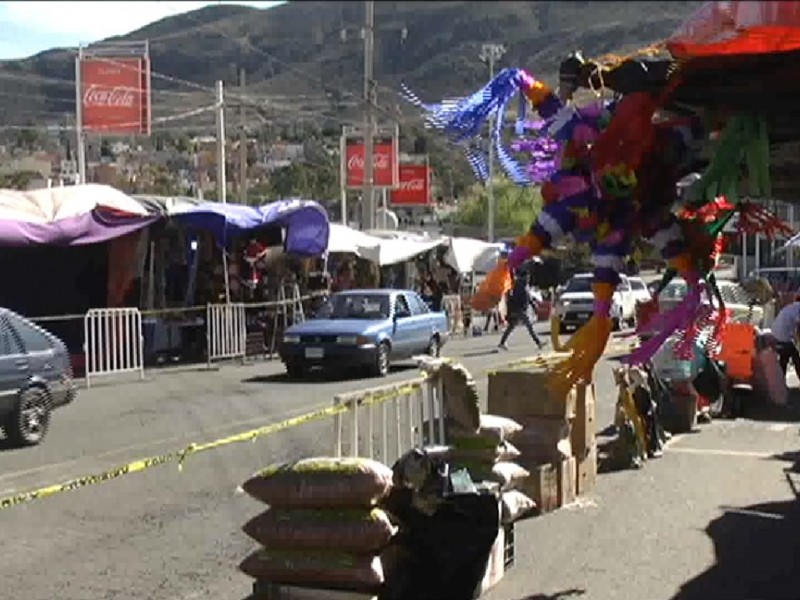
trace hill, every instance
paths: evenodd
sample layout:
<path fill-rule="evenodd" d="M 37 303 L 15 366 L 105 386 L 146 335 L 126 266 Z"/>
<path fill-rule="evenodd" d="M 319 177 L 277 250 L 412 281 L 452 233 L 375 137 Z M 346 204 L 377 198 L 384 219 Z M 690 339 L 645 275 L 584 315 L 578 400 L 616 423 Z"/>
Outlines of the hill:
<path fill-rule="evenodd" d="M 234 86 L 238 67 L 247 70 L 247 96 L 267 108 L 269 121 L 318 120 L 323 114 L 352 119 L 362 92 L 363 55 L 359 30 L 363 21 L 363 2 L 290 2 L 264 11 L 237 5 L 216 5 L 161 20 L 114 40 L 150 40 L 153 71 L 166 77 L 154 76 L 154 115 L 167 114 L 212 102 L 211 86 L 219 78 Z M 375 75 L 379 83 L 379 103 L 391 107 L 400 103 L 395 92 L 403 80 L 425 99 L 471 91 L 488 79 L 488 69 L 477 57 L 484 42 L 502 42 L 508 49 L 500 65 L 524 66 L 537 75 L 551 79 L 563 57 L 579 48 L 589 57 L 632 50 L 666 37 L 700 2 L 380 2 L 375 3 L 376 44 Z M 54 49 L 23 60 L 0 62 L 0 80 L 5 88 L 0 98 L 0 118 L 6 124 L 63 120 L 74 111 L 74 50 Z M 210 88 L 207 94 L 170 80 L 172 78 Z"/>

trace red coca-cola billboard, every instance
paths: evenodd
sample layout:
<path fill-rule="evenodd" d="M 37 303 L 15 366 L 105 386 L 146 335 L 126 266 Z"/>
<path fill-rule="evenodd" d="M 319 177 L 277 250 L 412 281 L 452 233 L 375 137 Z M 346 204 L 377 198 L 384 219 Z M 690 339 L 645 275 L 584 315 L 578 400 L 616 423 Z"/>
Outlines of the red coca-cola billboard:
<path fill-rule="evenodd" d="M 399 183 L 397 188 L 391 191 L 390 199 L 391 205 L 402 206 L 417 206 L 429 204 L 431 200 L 430 171 L 430 167 L 426 165 L 407 165 L 401 164 L 399 167 Z"/>
<path fill-rule="evenodd" d="M 82 126 L 84 131 L 103 134 L 118 135 L 142 134 L 150 135 L 150 73 L 149 60 L 145 58 L 82 58 L 80 62 L 80 89 Z"/>
<path fill-rule="evenodd" d="M 392 139 L 376 139 L 373 144 L 373 184 L 377 187 L 393 188 L 396 184 L 397 166 L 397 157 L 394 144 Z M 360 188 L 364 181 L 364 145 L 362 140 L 347 140 L 345 148 L 345 164 L 346 184 L 348 188 Z"/>

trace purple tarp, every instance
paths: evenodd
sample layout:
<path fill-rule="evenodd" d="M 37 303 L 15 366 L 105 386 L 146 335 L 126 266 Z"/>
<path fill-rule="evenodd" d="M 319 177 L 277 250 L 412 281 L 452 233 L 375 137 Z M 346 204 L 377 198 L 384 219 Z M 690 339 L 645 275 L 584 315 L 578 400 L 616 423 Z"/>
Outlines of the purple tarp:
<path fill-rule="evenodd" d="M 227 245 L 233 235 L 271 225 L 278 225 L 284 228 L 286 232 L 284 248 L 287 253 L 306 257 L 320 256 L 327 250 L 329 234 L 329 223 L 327 211 L 315 201 L 294 199 L 277 201 L 260 207 L 256 207 L 234 204 L 224 204 L 208 202 L 189 207 L 171 215 L 172 218 L 186 225 L 211 232 L 219 245 Z"/>
<path fill-rule="evenodd" d="M 161 218 L 160 216 L 139 216 L 121 215 L 112 211 L 96 208 L 89 213 L 48 223 L 35 223 L 22 221 L 0 220 L 0 246 L 9 247 L 16 247 L 38 245 L 67 246 L 85 245 L 103 242 L 128 234 L 148 226 Z"/>

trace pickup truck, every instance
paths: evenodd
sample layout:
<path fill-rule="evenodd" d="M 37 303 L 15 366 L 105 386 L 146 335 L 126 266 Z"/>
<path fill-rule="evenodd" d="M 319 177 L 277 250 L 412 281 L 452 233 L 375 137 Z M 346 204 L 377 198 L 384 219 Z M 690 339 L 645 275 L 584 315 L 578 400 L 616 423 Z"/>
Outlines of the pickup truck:
<path fill-rule="evenodd" d="M 554 307 L 554 314 L 559 317 L 561 329 L 565 331 L 571 328 L 577 328 L 584 324 L 592 316 L 594 299 L 591 288 L 593 277 L 592 273 L 580 273 L 572 276 L 558 292 Z M 615 331 L 619 329 L 623 323 L 633 326 L 635 322 L 636 306 L 636 298 L 627 276 L 621 275 L 621 281 L 613 295 L 611 314 Z"/>

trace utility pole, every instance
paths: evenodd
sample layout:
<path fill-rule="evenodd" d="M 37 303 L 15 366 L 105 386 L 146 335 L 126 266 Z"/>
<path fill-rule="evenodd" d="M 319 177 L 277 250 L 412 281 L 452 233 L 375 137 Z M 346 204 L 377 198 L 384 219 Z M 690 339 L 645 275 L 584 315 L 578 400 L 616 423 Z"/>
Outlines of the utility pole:
<path fill-rule="evenodd" d="M 365 0 L 364 46 L 364 170 L 362 214 L 365 214 L 365 223 L 361 224 L 363 229 L 375 229 L 374 165 L 374 143 L 375 121 L 374 111 L 375 105 L 375 88 L 373 78 L 374 54 L 374 2 L 370 0 Z"/>
<path fill-rule="evenodd" d="M 226 162 L 224 104 L 224 94 L 223 81 L 216 81 L 217 103 L 216 130 L 217 144 L 217 180 L 218 202 L 226 203 Z"/>
<path fill-rule="evenodd" d="M 246 206 L 247 202 L 248 183 L 247 176 L 248 172 L 247 167 L 247 157 L 248 153 L 246 127 L 246 108 L 245 103 L 242 98 L 240 105 L 240 115 L 239 148 L 240 176 L 239 174 L 240 184 L 239 190 L 240 196 L 240 203 Z M 239 81 L 240 93 L 243 99 L 246 83 L 245 69 L 241 68 L 239 74 Z"/>
<path fill-rule="evenodd" d="M 83 129 L 83 101 L 81 71 L 81 63 L 83 56 L 83 48 L 79 46 L 79 52 L 75 64 L 76 94 L 76 172 L 78 176 L 77 183 L 82 185 L 87 183 L 86 174 L 86 169 L 85 136 Z"/>
<path fill-rule="evenodd" d="M 493 190 L 494 160 L 494 144 L 490 138 L 488 152 L 488 179 L 487 186 L 488 204 L 487 227 L 487 238 L 489 242 L 494 242 L 495 216 L 495 200 Z M 503 45 L 487 43 L 483 44 L 479 57 L 482 62 L 488 63 L 490 74 L 490 80 L 494 78 L 494 74 L 495 62 L 500 60 L 506 50 Z M 494 118 L 490 117 L 490 131 L 493 131 L 494 122 Z"/>

